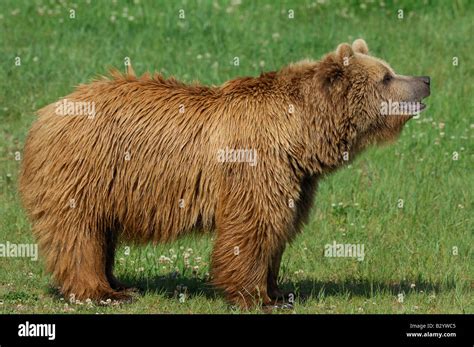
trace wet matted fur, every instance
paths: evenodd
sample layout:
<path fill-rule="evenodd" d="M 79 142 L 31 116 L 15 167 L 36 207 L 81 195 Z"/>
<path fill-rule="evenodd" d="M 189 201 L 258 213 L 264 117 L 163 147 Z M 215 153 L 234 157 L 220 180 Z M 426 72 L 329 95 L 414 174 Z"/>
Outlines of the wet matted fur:
<path fill-rule="evenodd" d="M 237 78 L 217 87 L 184 84 L 158 75 L 137 77 L 131 72 L 125 75 L 117 73 L 77 88 L 73 93 L 61 99 L 70 102 L 93 102 L 96 116 L 78 115 L 58 115 L 56 102 L 42 108 L 27 137 L 20 179 L 20 192 L 47 267 L 65 295 L 74 294 L 77 299 L 126 299 L 128 295 L 113 274 L 115 248 L 118 240 L 133 242 L 168 242 L 193 230 L 216 230 L 216 235 L 211 264 L 212 283 L 223 290 L 230 301 L 245 308 L 256 303 L 270 304 L 281 295 L 276 284 L 282 254 L 286 246 L 300 230 L 308 216 L 319 178 L 342 165 L 369 144 L 394 139 L 410 116 L 381 116 L 380 103 L 389 99 L 418 101 L 430 93 L 427 79 L 396 75 L 386 63 L 369 55 L 364 40 L 356 40 L 353 45 L 343 44 L 319 61 L 303 61 L 254 78 Z M 218 160 L 218 153 L 226 148 L 252 150 L 257 164 Z"/>

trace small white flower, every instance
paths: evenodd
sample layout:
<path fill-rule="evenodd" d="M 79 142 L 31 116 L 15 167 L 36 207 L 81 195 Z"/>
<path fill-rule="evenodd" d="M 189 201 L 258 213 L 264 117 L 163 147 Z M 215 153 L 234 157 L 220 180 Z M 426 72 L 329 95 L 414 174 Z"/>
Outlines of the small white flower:
<path fill-rule="evenodd" d="M 171 263 L 171 259 L 169 257 L 162 255 L 161 255 L 159 259 L 159 263 L 163 264 L 170 263 Z"/>

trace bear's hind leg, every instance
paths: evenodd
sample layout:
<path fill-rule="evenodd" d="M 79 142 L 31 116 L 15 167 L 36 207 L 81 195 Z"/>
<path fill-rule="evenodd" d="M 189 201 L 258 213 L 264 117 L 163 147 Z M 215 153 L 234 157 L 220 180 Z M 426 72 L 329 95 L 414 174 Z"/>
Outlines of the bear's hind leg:
<path fill-rule="evenodd" d="M 111 286 L 107 277 L 106 270 L 108 247 L 106 233 L 94 226 L 84 225 L 83 221 L 76 223 L 70 220 L 59 225 L 54 225 L 45 221 L 36 226 L 35 234 L 44 253 L 48 270 L 52 273 L 53 277 L 61 289 L 62 294 L 68 299 L 72 296 L 76 299 L 81 300 L 90 299 L 96 301 L 106 300 L 129 301 L 131 296 L 123 292 L 115 291 Z"/>

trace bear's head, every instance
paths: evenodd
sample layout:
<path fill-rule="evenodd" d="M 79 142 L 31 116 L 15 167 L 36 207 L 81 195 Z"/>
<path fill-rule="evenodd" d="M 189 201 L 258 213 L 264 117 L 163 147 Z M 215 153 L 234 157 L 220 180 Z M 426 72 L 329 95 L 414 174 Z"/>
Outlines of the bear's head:
<path fill-rule="evenodd" d="M 348 142 L 351 151 L 363 149 L 370 144 L 391 141 L 397 138 L 405 123 L 414 116 L 418 115 L 426 106 L 420 101 L 430 95 L 430 78 L 398 75 L 386 62 L 370 55 L 367 45 L 364 40 L 358 39 L 351 45 L 344 43 L 339 45 L 336 51 L 325 56 L 318 66 L 315 80 L 318 85 L 318 98 L 326 99 L 325 104 L 333 108 L 324 110 L 334 118 L 330 122 L 337 126 L 340 137 L 344 137 L 343 141 Z"/>

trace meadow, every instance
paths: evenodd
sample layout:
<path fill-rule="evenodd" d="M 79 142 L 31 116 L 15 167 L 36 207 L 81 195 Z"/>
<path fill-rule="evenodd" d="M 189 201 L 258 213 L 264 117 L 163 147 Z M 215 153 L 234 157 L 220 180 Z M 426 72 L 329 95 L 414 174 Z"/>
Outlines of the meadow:
<path fill-rule="evenodd" d="M 309 223 L 284 254 L 280 279 L 283 289 L 295 291 L 296 299 L 294 309 L 283 313 L 474 313 L 473 221 L 474 179 L 473 48 L 474 1 L 354 1 L 273 1 L 269 0 L 195 1 L 25 1 L 5 0 L 0 9 L 0 243 L 35 243 L 16 190 L 23 144 L 36 110 L 71 92 L 75 86 L 106 74 L 112 66 L 123 70 L 126 57 L 130 59 L 137 74 L 154 71 L 188 82 L 197 80 L 204 84 L 217 85 L 237 76 L 256 76 L 304 58 L 318 59 L 341 43 L 364 37 L 372 54 L 385 60 L 401 75 L 431 75 L 432 87 L 427 110 L 417 119 L 411 120 L 396 143 L 367 151 L 351 164 L 323 181 L 317 194 Z M 213 234 L 201 236 L 193 235 L 169 244 L 141 246 L 122 244 L 117 254 L 115 271 L 118 278 L 139 288 L 140 292 L 133 303 L 121 305 L 71 301 L 59 296 L 41 262 L 23 258 L 0 257 L 0 313 L 240 313 L 207 283 Z M 364 244 L 364 259 L 324 257 L 325 245 L 334 243 Z M 257 308 L 251 313 L 263 313 Z"/>

